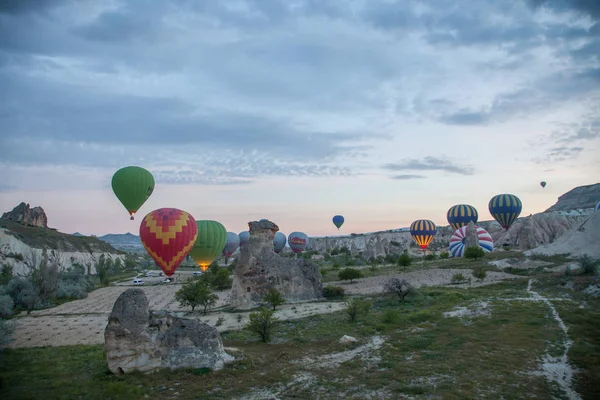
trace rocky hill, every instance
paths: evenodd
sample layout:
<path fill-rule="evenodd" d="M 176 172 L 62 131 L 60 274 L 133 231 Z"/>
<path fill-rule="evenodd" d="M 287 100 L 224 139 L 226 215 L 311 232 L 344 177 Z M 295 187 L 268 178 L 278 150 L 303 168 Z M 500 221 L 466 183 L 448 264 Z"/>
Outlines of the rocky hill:
<path fill-rule="evenodd" d="M 557 203 L 544 212 L 563 211 L 594 208 L 600 199 L 600 183 L 588 185 L 577 187 L 559 197 Z"/>
<path fill-rule="evenodd" d="M 95 270 L 94 266 L 99 257 L 103 254 L 112 259 L 125 257 L 122 253 L 105 242 L 93 237 L 69 235 L 48 227 L 48 219 L 44 211 L 41 207 L 30 208 L 29 204 L 21 203 L 9 212 L 5 212 L 0 219 L 0 264 L 8 264 L 13 266 L 14 272 L 22 274 L 27 273 L 28 268 L 27 264 L 40 259 L 43 249 L 54 250 L 55 257 L 60 258 L 60 263 L 63 268 L 67 268 L 76 263 L 89 266 L 88 272 L 94 274 Z"/>
<path fill-rule="evenodd" d="M 109 234 L 97 237 L 98 239 L 110 245 L 116 249 L 130 253 L 145 253 L 146 251 L 143 246 L 140 237 L 136 235 L 129 233 L 123 234 Z"/>

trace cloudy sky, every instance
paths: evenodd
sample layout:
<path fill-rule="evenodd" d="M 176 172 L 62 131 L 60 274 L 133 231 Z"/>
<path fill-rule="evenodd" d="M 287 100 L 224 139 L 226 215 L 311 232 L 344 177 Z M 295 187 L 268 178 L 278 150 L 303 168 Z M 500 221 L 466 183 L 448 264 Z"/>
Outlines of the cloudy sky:
<path fill-rule="evenodd" d="M 600 182 L 600 2 L 589 0 L 373 0 L 351 1 L 325 0 L 105 0 L 8 0 L 0 3 L 0 210 L 7 211 L 22 201 L 45 208 L 51 226 L 63 231 L 96 234 L 138 232 L 139 221 L 147 212 L 160 207 L 178 207 L 190 212 L 197 219 L 218 219 L 232 232 L 247 230 L 247 221 L 269 217 L 285 234 L 297 229 L 313 236 L 337 233 L 330 217 L 342 213 L 347 219 L 340 233 L 362 232 L 402 227 L 422 217 L 446 226 L 446 211 L 452 205 L 466 202 L 478 208 L 481 220 L 490 219 L 487 202 L 495 193 L 515 193 L 524 203 L 523 215 L 543 211 L 571 187 Z M 133 222 L 111 191 L 110 178 L 117 168 L 136 164 L 153 172 L 157 182 L 155 191 Z"/>

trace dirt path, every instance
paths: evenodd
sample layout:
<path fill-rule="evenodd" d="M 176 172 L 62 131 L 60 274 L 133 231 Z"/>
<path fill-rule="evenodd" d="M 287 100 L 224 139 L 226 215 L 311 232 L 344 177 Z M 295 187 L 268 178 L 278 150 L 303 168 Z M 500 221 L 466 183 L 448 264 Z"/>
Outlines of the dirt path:
<path fill-rule="evenodd" d="M 104 344 L 104 330 L 114 303 L 119 295 L 133 286 L 114 286 L 95 290 L 85 299 L 74 301 L 49 309 L 32 312 L 30 316 L 22 315 L 14 319 L 16 327 L 10 347 L 61 346 L 79 344 Z M 368 295 L 382 292 L 382 287 L 386 280 L 393 276 L 404 278 L 416 286 L 432 286 L 449 284 L 454 273 L 462 273 L 468 277 L 472 271 L 468 269 L 431 269 L 412 271 L 407 273 L 363 278 L 351 284 L 344 282 L 330 282 L 324 285 L 336 285 L 343 286 L 348 294 L 361 294 Z M 182 286 L 176 285 L 140 286 L 146 293 L 152 310 L 168 310 L 183 316 L 192 310 L 188 307 L 181 307 L 175 299 L 175 292 Z M 285 304 L 278 309 L 275 315 L 282 320 L 302 318 L 311 315 L 334 312 L 343 309 L 344 302 L 306 302 L 308 303 Z M 198 312 L 193 316 L 213 326 L 217 326 L 220 331 L 241 329 L 248 321 L 249 312 L 228 313 L 216 310 L 203 317 Z M 459 287 L 479 286 L 496 283 L 506 279 L 512 279 L 521 277 L 499 272 L 488 272 L 486 279 L 482 282 L 454 286 Z M 227 306 L 229 291 L 216 292 L 219 297 L 216 307 Z"/>

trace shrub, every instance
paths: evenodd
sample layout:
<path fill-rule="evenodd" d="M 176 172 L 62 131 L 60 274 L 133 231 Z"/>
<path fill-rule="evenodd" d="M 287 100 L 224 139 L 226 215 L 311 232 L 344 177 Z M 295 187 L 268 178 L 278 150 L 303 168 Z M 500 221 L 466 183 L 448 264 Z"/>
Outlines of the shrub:
<path fill-rule="evenodd" d="M 6 285 L 13 277 L 13 268 L 11 265 L 7 264 L 3 264 L 1 269 L 0 272 L 0 285 Z"/>
<path fill-rule="evenodd" d="M 353 268 L 346 268 L 344 269 L 338 273 L 338 276 L 340 280 L 350 280 L 350 283 L 352 283 L 354 279 L 357 279 L 362 277 L 362 273 L 358 270 Z"/>
<path fill-rule="evenodd" d="M 212 293 L 209 286 L 204 282 L 200 280 L 194 280 L 183 285 L 181 289 L 176 292 L 175 297 L 181 306 L 188 306 L 192 307 L 192 313 L 197 305 L 203 306 L 203 314 L 206 314 L 207 308 L 215 305 L 218 298 L 218 296 Z"/>
<path fill-rule="evenodd" d="M 398 266 L 400 266 L 406 269 L 406 267 L 410 266 L 412 262 L 412 259 L 406 250 L 405 250 L 398 260 Z"/>
<path fill-rule="evenodd" d="M 230 277 L 230 271 L 225 268 L 219 268 L 216 273 L 211 273 L 210 280 L 210 286 L 216 290 L 224 290 L 232 288 L 232 280 Z"/>
<path fill-rule="evenodd" d="M 341 266 L 339 262 L 337 261 L 335 261 L 332 266 L 333 269 L 339 269 Z"/>
<path fill-rule="evenodd" d="M 427 254 L 426 256 L 425 254 L 424 260 L 429 261 L 435 260 L 437 259 L 437 255 L 435 254 Z"/>
<path fill-rule="evenodd" d="M 4 295 L 0 295 L 0 318 L 4 318 L 8 317 L 13 314 L 14 303 L 13 299 L 10 296 L 6 294 Z"/>
<path fill-rule="evenodd" d="M 335 286 L 327 286 L 323 287 L 323 295 L 324 297 L 329 299 L 336 298 L 341 298 L 343 297 L 345 293 L 345 289 L 343 287 Z"/>
<path fill-rule="evenodd" d="M 474 277 L 479 281 L 481 282 L 482 281 L 486 278 L 487 274 L 487 273 L 483 268 L 479 267 L 480 268 L 475 268 L 472 272 L 473 277 Z"/>
<path fill-rule="evenodd" d="M 449 257 L 449 253 L 447 252 L 443 252 L 441 253 L 440 254 L 440 259 L 448 259 Z"/>
<path fill-rule="evenodd" d="M 470 278 L 468 279 L 461 273 L 454 273 L 451 279 L 451 283 L 454 284 L 458 284 L 470 282 Z"/>
<path fill-rule="evenodd" d="M 383 312 L 381 319 L 383 323 L 390 324 L 396 323 L 399 320 L 400 316 L 398 310 L 392 309 L 388 309 Z"/>
<path fill-rule="evenodd" d="M 268 303 L 273 307 L 273 311 L 275 310 L 277 306 L 285 303 L 285 300 L 279 291 L 275 288 L 270 288 L 265 295 L 263 300 Z"/>
<path fill-rule="evenodd" d="M 590 257 L 586 254 L 582 255 L 577 260 L 580 266 L 582 274 L 599 274 L 600 260 L 595 260 Z"/>
<path fill-rule="evenodd" d="M 17 277 L 12 279 L 6 286 L 5 291 L 12 299 L 16 307 L 27 310 L 28 315 L 35 307 L 41 303 L 38 293 L 32 282 L 22 277 Z"/>
<path fill-rule="evenodd" d="M 15 325 L 11 322 L 13 321 L 8 321 L 0 319 L 0 348 L 4 347 L 12 341 L 12 334 L 14 331 Z"/>
<path fill-rule="evenodd" d="M 84 282 L 78 283 L 74 283 L 66 281 L 60 281 L 59 284 L 56 296 L 57 299 L 85 299 L 88 295 Z"/>
<path fill-rule="evenodd" d="M 346 308 L 345 310 L 349 317 L 350 322 L 355 322 L 358 315 L 367 313 L 371 307 L 371 302 L 367 300 L 359 299 L 350 299 L 346 301 Z"/>
<path fill-rule="evenodd" d="M 466 248 L 464 254 L 464 258 L 469 259 L 476 260 L 485 256 L 485 252 L 481 247 L 477 246 L 471 246 Z"/>
<path fill-rule="evenodd" d="M 384 287 L 385 292 L 394 295 L 398 296 L 399 301 L 403 302 L 407 296 L 416 294 L 416 289 L 407 281 L 403 279 L 394 278 L 390 278 L 386 283 Z"/>
<path fill-rule="evenodd" d="M 246 326 L 246 329 L 253 333 L 256 333 L 260 338 L 262 342 L 266 343 L 270 342 L 272 333 L 274 328 L 278 323 L 278 319 L 272 315 L 275 312 L 266 308 L 262 308 L 261 310 L 256 312 L 252 312 L 249 316 L 249 321 Z"/>

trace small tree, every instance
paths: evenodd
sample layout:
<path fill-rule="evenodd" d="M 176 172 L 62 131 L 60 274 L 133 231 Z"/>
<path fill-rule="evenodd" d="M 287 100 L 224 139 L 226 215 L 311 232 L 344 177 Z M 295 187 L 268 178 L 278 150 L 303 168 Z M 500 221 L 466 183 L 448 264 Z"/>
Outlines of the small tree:
<path fill-rule="evenodd" d="M 224 290 L 232 288 L 232 280 L 230 277 L 230 273 L 229 269 L 225 268 L 219 268 L 216 274 L 212 274 L 211 287 L 217 290 Z"/>
<path fill-rule="evenodd" d="M 473 277 L 477 279 L 480 282 L 484 280 L 486 278 L 487 274 L 487 273 L 483 268 L 479 267 L 480 268 L 475 268 L 472 272 Z"/>
<path fill-rule="evenodd" d="M 412 264 L 412 259 L 408 253 L 407 250 L 404 250 L 401 256 L 399 257 L 398 262 L 398 266 L 402 266 L 404 270 L 405 269 Z"/>
<path fill-rule="evenodd" d="M 16 307 L 27 310 L 27 314 L 30 314 L 33 309 L 41 302 L 37 291 L 33 284 L 28 280 L 22 277 L 16 277 L 11 280 L 5 289 L 5 293 L 9 295 L 13 300 Z"/>
<path fill-rule="evenodd" d="M 376 270 L 377 272 L 378 266 L 376 264 L 372 263 L 373 264 L 370 264 L 369 268 L 372 274 L 372 276 L 375 276 Z"/>
<path fill-rule="evenodd" d="M 358 279 L 362 277 L 362 273 L 358 270 L 353 268 L 345 268 L 338 273 L 338 276 L 340 280 L 350 280 L 350 284 L 351 282 L 352 284 L 354 279 Z"/>
<path fill-rule="evenodd" d="M 407 296 L 416 294 L 416 288 L 407 281 L 403 279 L 395 278 L 391 278 L 384 284 L 384 290 L 386 293 L 398 296 L 400 302 L 404 302 L 404 301 Z"/>
<path fill-rule="evenodd" d="M 7 345 L 8 344 L 13 340 L 12 337 L 12 333 L 14 332 L 15 326 L 13 322 L 0 319 L 0 349 Z"/>
<path fill-rule="evenodd" d="M 13 275 L 13 268 L 11 265 L 7 264 L 3 264 L 0 270 L 0 285 L 5 285 L 12 279 Z"/>
<path fill-rule="evenodd" d="M 345 310 L 349 317 L 350 322 L 355 322 L 358 315 L 367 313 L 371 307 L 371 302 L 367 300 L 359 299 L 350 299 L 346 301 L 346 308 Z"/>
<path fill-rule="evenodd" d="M 263 300 L 268 303 L 272 306 L 273 311 L 275 310 L 277 306 L 285 303 L 285 300 L 279 291 L 275 288 L 270 288 L 265 295 Z"/>
<path fill-rule="evenodd" d="M 207 308 L 215 305 L 218 299 L 218 296 L 211 292 L 210 287 L 204 282 L 200 280 L 195 280 L 183 285 L 181 289 L 176 292 L 175 297 L 181 306 L 191 306 L 193 313 L 196 306 L 203 306 L 203 313 L 205 316 Z"/>
<path fill-rule="evenodd" d="M 485 256 L 485 252 L 481 247 L 477 246 L 471 246 L 466 248 L 464 254 L 464 258 L 469 259 L 476 260 Z"/>
<path fill-rule="evenodd" d="M 443 252 L 441 253 L 440 254 L 440 259 L 448 259 L 449 257 L 449 253 L 447 252 Z"/>
<path fill-rule="evenodd" d="M 251 332 L 258 334 L 261 339 L 264 343 L 268 343 L 271 339 L 271 335 L 274 328 L 278 324 L 278 319 L 273 316 L 274 311 L 270 310 L 267 308 L 262 308 L 261 310 L 256 312 L 252 312 L 249 316 L 249 321 L 245 328 Z"/>

